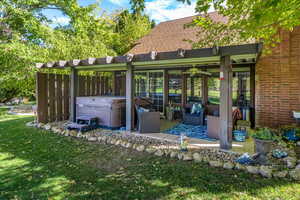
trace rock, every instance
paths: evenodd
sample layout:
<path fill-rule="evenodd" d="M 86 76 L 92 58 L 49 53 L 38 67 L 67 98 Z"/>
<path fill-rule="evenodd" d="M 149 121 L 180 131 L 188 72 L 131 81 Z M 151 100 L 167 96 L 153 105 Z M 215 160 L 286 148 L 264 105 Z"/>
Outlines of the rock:
<path fill-rule="evenodd" d="M 45 130 L 51 130 L 51 125 L 50 124 L 46 124 L 44 127 Z"/>
<path fill-rule="evenodd" d="M 183 158 L 183 153 L 178 153 L 177 158 L 180 160 L 184 159 Z"/>
<path fill-rule="evenodd" d="M 95 137 L 88 137 L 88 141 L 93 142 L 97 141 L 97 138 Z"/>
<path fill-rule="evenodd" d="M 33 121 L 31 122 L 27 122 L 26 125 L 28 127 L 34 127 L 38 125 Z"/>
<path fill-rule="evenodd" d="M 273 176 L 279 178 L 283 178 L 287 176 L 288 172 L 289 171 L 280 171 L 273 173 Z"/>
<path fill-rule="evenodd" d="M 77 132 L 75 130 L 71 130 L 70 132 L 69 130 L 69 135 L 75 137 L 77 136 Z"/>
<path fill-rule="evenodd" d="M 298 141 L 297 144 L 297 146 L 300 146 L 300 141 Z"/>
<path fill-rule="evenodd" d="M 295 159 L 297 158 L 289 157 L 291 156 L 287 157 L 283 159 L 286 164 L 288 168 L 293 169 L 291 168 L 295 168 L 297 160 Z"/>
<path fill-rule="evenodd" d="M 185 161 L 192 161 L 193 159 L 193 157 L 191 153 L 184 153 L 183 156 L 182 160 L 183 159 Z"/>
<path fill-rule="evenodd" d="M 297 165 L 296 165 L 295 169 L 300 169 L 300 164 L 299 164 Z"/>
<path fill-rule="evenodd" d="M 234 168 L 238 170 L 245 170 L 245 166 L 239 163 L 236 163 Z"/>
<path fill-rule="evenodd" d="M 83 136 L 82 132 L 78 132 L 77 137 L 78 138 L 84 137 Z M 96 138 L 97 140 L 99 139 L 97 138 Z"/>
<path fill-rule="evenodd" d="M 136 147 L 136 150 L 140 152 L 144 151 L 145 150 L 145 146 L 144 145 L 140 145 Z"/>
<path fill-rule="evenodd" d="M 171 159 L 172 158 L 176 158 L 178 154 L 176 151 L 172 151 L 170 154 Z"/>
<path fill-rule="evenodd" d="M 293 179 L 299 181 L 300 181 L 300 169 L 293 169 L 295 170 L 291 170 L 289 173 L 289 176 Z"/>
<path fill-rule="evenodd" d="M 259 169 L 259 173 L 264 177 L 271 178 L 272 176 L 272 168 L 268 166 L 261 166 Z"/>
<path fill-rule="evenodd" d="M 246 166 L 246 169 L 249 173 L 254 174 L 258 174 L 259 172 L 259 171 L 258 167 L 254 166 Z"/>
<path fill-rule="evenodd" d="M 152 154 L 157 151 L 156 150 L 156 149 L 152 147 L 148 147 L 147 149 L 146 147 L 146 152 Z"/>
<path fill-rule="evenodd" d="M 220 161 L 209 161 L 209 165 L 213 167 L 222 167 L 223 165 L 224 164 Z"/>
<path fill-rule="evenodd" d="M 165 149 L 164 151 L 164 155 L 167 156 L 172 152 L 168 149 Z"/>
<path fill-rule="evenodd" d="M 116 142 L 116 140 L 115 139 L 111 139 L 110 142 L 110 144 L 114 145 Z M 126 147 L 126 144 L 125 145 Z"/>
<path fill-rule="evenodd" d="M 159 156 L 163 156 L 164 154 L 164 152 L 163 151 L 159 149 L 160 150 L 157 150 L 154 154 L 154 155 Z"/>
<path fill-rule="evenodd" d="M 200 154 L 198 153 L 194 153 L 193 156 L 194 161 L 197 162 L 201 162 L 202 160 L 202 158 Z"/>
<path fill-rule="evenodd" d="M 127 148 L 131 148 L 132 146 L 132 144 L 128 142 L 127 142 L 125 146 Z"/>
<path fill-rule="evenodd" d="M 43 128 L 45 124 L 43 123 L 38 123 L 37 126 L 39 128 Z"/>
<path fill-rule="evenodd" d="M 120 145 L 121 144 L 121 140 L 117 140 L 115 143 L 115 145 Z"/>
<path fill-rule="evenodd" d="M 223 166 L 224 169 L 233 169 L 234 168 L 234 164 L 231 162 L 225 162 Z"/>

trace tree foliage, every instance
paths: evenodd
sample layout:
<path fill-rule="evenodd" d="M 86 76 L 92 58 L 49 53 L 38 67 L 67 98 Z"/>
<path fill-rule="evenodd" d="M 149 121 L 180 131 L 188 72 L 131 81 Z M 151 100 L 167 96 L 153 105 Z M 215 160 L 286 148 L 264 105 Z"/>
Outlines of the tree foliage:
<path fill-rule="evenodd" d="M 123 21 L 123 25 L 121 29 L 116 28 L 116 20 L 112 16 L 100 15 L 99 8 L 97 3 L 88 6 L 82 7 L 78 5 L 77 0 L 2 0 L 0 3 L 0 102 L 8 99 L 9 96 L 33 96 L 35 86 L 34 82 L 36 69 L 34 63 L 62 60 L 79 59 L 83 59 L 89 57 L 100 57 L 110 55 L 122 54 L 130 48 L 134 42 L 148 32 L 150 28 L 149 20 L 146 16 L 140 15 L 134 18 L 130 15 L 122 17 Z M 65 26 L 58 25 L 53 28 L 53 22 L 43 14 L 45 9 L 53 9 L 61 11 L 65 17 L 69 18 L 69 23 Z M 142 11 L 138 3 L 135 7 L 138 12 Z M 133 24 L 141 24 L 142 27 L 135 28 Z"/>
<path fill-rule="evenodd" d="M 118 54 L 123 54 L 127 52 L 134 46 L 138 39 L 147 34 L 151 29 L 154 25 L 154 22 L 151 21 L 148 16 L 142 14 L 138 14 L 135 12 L 131 13 L 127 10 L 125 10 L 121 12 L 115 17 L 115 20 L 116 24 L 115 29 L 118 34 L 118 39 L 120 39 L 115 42 L 115 48 L 114 48 Z"/>
<path fill-rule="evenodd" d="M 293 31 L 293 28 L 300 25 L 300 0 L 245 0 L 241 1 L 235 0 L 197 0 L 196 11 L 199 13 L 204 13 L 204 16 L 199 17 L 192 22 L 194 26 L 202 28 L 199 40 L 194 41 L 194 46 L 200 47 L 205 46 L 238 44 L 255 40 L 256 41 L 263 41 L 265 45 L 270 47 L 276 45 L 280 40 L 278 33 L 281 30 Z M 226 17 L 228 21 L 227 23 L 214 22 L 207 13 L 212 9 L 216 10 L 220 14 Z M 186 0 L 182 0 L 180 1 L 187 2 Z"/>

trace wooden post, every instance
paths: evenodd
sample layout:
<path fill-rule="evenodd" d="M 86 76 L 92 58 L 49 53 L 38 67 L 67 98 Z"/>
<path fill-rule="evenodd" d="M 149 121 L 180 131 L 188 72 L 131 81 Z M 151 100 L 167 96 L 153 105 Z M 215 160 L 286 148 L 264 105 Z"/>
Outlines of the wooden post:
<path fill-rule="evenodd" d="M 71 105 L 70 112 L 70 121 L 75 122 L 76 122 L 76 99 L 78 92 L 78 70 L 72 67 L 71 70 L 70 79 L 71 79 L 70 96 L 70 107 Z"/>
<path fill-rule="evenodd" d="M 133 122 L 134 106 L 134 74 L 133 67 L 130 63 L 127 65 L 126 78 L 126 129 L 127 131 L 131 131 L 133 130 L 133 126 L 134 120 Z"/>
<path fill-rule="evenodd" d="M 166 116 L 166 108 L 168 105 L 169 99 L 168 101 L 169 95 L 169 79 L 168 70 L 164 70 L 164 74 L 163 87 L 164 88 L 163 91 L 163 103 L 164 109 L 163 107 L 164 113 Z"/>
<path fill-rule="evenodd" d="M 47 78 L 47 74 L 46 74 L 38 72 L 36 74 L 36 89 L 37 107 L 37 122 L 42 123 L 47 123 L 48 121 L 48 97 Z"/>
<path fill-rule="evenodd" d="M 203 100 L 202 104 L 207 105 L 208 103 L 208 77 L 207 75 L 203 75 L 201 80 L 202 80 L 201 88 L 202 90 L 202 100 Z M 207 71 L 206 67 L 205 69 L 204 67 L 203 71 Z"/>
<path fill-rule="evenodd" d="M 250 99 L 251 97 L 250 102 L 250 108 L 251 116 L 250 114 L 251 118 L 250 119 L 251 123 L 251 127 L 254 128 L 255 126 L 255 64 L 254 64 L 250 66 Z"/>
<path fill-rule="evenodd" d="M 221 83 L 220 90 L 221 88 L 220 99 L 220 148 L 223 149 L 231 149 L 232 147 L 232 125 L 233 127 L 232 120 L 232 68 L 231 63 L 230 56 L 222 56 L 221 59 L 220 75 L 221 81 L 220 85 Z"/>
<path fill-rule="evenodd" d="M 181 104 L 182 102 L 182 106 L 183 108 L 186 104 L 187 98 L 187 76 L 186 74 L 182 74 L 182 100 Z"/>

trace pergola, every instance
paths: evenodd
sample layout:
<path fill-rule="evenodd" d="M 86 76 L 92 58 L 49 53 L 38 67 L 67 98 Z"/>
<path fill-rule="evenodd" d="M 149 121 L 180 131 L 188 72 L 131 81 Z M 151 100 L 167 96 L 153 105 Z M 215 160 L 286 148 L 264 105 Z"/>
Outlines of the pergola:
<path fill-rule="evenodd" d="M 138 54 L 134 55 L 130 54 L 116 57 L 109 56 L 101 58 L 90 58 L 82 60 L 76 59 L 68 61 L 62 61 L 43 63 L 37 63 L 36 68 L 51 68 L 60 69 L 71 68 L 71 85 L 70 94 L 71 98 L 70 113 L 70 120 L 75 121 L 76 117 L 76 98 L 78 95 L 78 71 L 96 71 L 100 72 L 113 71 L 126 71 L 126 130 L 131 131 L 133 127 L 134 99 L 134 71 L 142 70 L 163 69 L 169 69 L 189 67 L 193 66 L 202 67 L 218 67 L 220 70 L 220 78 L 221 82 L 220 89 L 220 125 L 221 129 L 220 136 L 220 147 L 223 149 L 230 149 L 232 145 L 232 67 L 236 66 L 255 65 L 257 59 L 260 54 L 262 46 L 259 42 L 254 44 L 250 44 L 230 46 L 225 46 L 209 48 L 195 49 L 190 50 L 178 49 L 178 51 L 162 52 L 157 52 L 153 51 L 146 54 Z"/>

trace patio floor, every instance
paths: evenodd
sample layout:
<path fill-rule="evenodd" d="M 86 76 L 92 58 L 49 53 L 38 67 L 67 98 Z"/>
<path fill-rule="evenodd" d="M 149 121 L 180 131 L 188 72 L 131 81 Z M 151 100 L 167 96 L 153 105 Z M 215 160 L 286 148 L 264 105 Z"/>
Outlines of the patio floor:
<path fill-rule="evenodd" d="M 189 138 L 189 144 L 190 142 L 189 148 L 195 149 L 196 148 L 219 148 L 219 141 L 210 141 L 201 139 L 193 138 Z M 231 151 L 242 153 L 248 152 L 249 153 L 254 153 L 254 144 L 253 139 L 249 138 L 244 142 L 233 142 L 232 146 L 233 146 L 232 150 Z M 141 134 L 137 132 L 133 132 L 133 134 L 140 136 L 146 137 L 163 140 L 173 142 L 179 141 L 180 136 L 164 133 L 145 133 Z M 173 121 L 161 120 L 161 132 L 174 126 L 180 122 L 177 121 Z"/>

